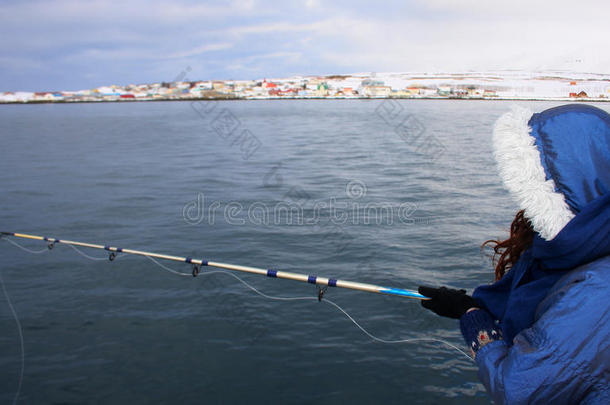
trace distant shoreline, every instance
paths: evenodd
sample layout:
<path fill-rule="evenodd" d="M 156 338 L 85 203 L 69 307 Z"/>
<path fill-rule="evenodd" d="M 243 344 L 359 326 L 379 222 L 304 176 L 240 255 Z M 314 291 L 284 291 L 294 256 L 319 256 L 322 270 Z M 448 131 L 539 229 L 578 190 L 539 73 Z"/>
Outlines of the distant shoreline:
<path fill-rule="evenodd" d="M 547 101 L 588 102 L 610 102 L 610 98 L 576 98 L 572 97 L 554 98 L 538 98 L 534 97 L 520 98 L 496 97 L 270 97 L 250 98 L 228 97 L 216 97 L 212 98 L 181 98 L 133 99 L 93 100 L 59 100 L 55 101 L 45 100 L 17 101 L 0 101 L 0 104 L 8 105 L 39 104 L 87 104 L 120 103 L 155 102 L 167 102 L 165 101 L 178 102 L 221 101 L 265 101 L 269 100 L 273 101 L 288 100 L 395 100 L 432 100 L 487 101 Z"/>
<path fill-rule="evenodd" d="M 56 103 L 154 101 L 215 101 L 238 100 L 348 100 L 389 100 L 506 100 L 510 101 L 603 102 L 610 101 L 610 75 L 587 73 L 570 73 L 554 71 L 523 71 L 444 73 L 384 73 L 314 76 L 295 76 L 284 78 L 248 80 L 186 80 L 187 69 L 172 81 L 122 85 L 111 85 L 75 91 L 49 91 L 35 92 L 21 91 L 0 93 L 0 104 L 37 104 Z"/>

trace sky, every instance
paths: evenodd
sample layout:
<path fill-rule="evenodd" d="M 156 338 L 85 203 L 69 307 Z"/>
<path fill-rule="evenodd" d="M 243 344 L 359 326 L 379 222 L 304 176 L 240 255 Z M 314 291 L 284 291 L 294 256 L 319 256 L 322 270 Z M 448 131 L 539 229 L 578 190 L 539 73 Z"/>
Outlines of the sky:
<path fill-rule="evenodd" d="M 610 54 L 607 42 L 610 37 L 610 3 L 606 0 L 555 0 L 551 1 L 519 0 L 504 1 L 478 0 L 327 1 L 321 0 L 283 1 L 236 0 L 232 1 L 156 0 L 0 0 L 0 91 L 39 91 L 87 89 L 112 84 L 120 85 L 169 81 L 184 77 L 188 80 L 239 80 L 366 72 L 445 72 L 517 70 L 556 70 L 610 74 Z"/>

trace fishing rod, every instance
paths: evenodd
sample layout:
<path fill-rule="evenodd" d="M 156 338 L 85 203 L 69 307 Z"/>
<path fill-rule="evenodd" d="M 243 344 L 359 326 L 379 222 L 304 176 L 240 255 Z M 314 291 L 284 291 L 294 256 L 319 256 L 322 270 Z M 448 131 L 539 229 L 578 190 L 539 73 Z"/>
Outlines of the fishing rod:
<path fill-rule="evenodd" d="M 367 283 L 356 282 L 296 273 L 216 262 L 188 257 L 183 257 L 116 247 L 47 237 L 13 232 L 0 232 L 0 235 L 48 242 L 48 248 L 52 249 L 56 243 L 108 251 L 110 262 L 116 258 L 117 253 L 122 253 L 184 263 L 191 264 L 193 278 L 198 275 L 202 266 L 212 267 L 267 276 L 267 277 L 285 279 L 309 283 L 318 286 L 318 299 L 321 301 L 325 292 L 328 287 L 336 287 L 382 294 L 399 296 L 414 299 L 425 300 L 429 298 L 415 291 L 399 288 L 381 286 Z"/>

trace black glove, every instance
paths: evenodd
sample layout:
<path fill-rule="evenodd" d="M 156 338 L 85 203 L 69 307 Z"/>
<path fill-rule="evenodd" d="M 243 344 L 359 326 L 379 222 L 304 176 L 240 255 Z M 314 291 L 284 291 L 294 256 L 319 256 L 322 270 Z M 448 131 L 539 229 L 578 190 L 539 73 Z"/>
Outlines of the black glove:
<path fill-rule="evenodd" d="M 420 286 L 417 291 L 423 295 L 430 298 L 429 300 L 422 300 L 421 305 L 441 316 L 459 319 L 468 309 L 479 306 L 476 300 L 467 294 L 465 290 L 450 289 L 445 287 L 436 288 L 424 286 Z"/>

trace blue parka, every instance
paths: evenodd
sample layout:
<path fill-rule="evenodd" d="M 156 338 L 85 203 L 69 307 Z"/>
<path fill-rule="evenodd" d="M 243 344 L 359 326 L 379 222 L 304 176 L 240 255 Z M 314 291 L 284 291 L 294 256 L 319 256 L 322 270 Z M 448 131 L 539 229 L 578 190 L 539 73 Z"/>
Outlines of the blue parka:
<path fill-rule="evenodd" d="M 536 234 L 532 245 L 502 279 L 493 284 L 478 287 L 473 295 L 482 308 L 465 314 L 461 320 L 461 329 L 479 367 L 478 375 L 496 404 L 610 404 L 610 117 L 605 111 L 585 105 L 566 105 L 536 114 L 517 108 L 499 119 L 494 130 L 495 156 L 505 185 L 524 211 L 524 216 L 529 219 Z"/>
<path fill-rule="evenodd" d="M 578 268 L 568 273 L 557 282 L 537 308 L 533 325 L 516 335 L 510 348 L 505 340 L 494 341 L 481 348 L 476 355 L 476 361 L 479 367 L 478 375 L 496 404 L 610 404 L 610 257 L 606 257 Z"/>

